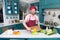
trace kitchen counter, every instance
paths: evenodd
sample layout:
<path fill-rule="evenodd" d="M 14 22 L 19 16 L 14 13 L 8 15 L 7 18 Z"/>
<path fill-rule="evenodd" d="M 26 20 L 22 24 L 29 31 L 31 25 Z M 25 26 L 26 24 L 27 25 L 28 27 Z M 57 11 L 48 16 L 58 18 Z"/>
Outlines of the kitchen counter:
<path fill-rule="evenodd" d="M 60 38 L 60 35 L 57 33 L 57 34 L 54 34 L 49 36 L 48 35 L 42 33 L 38 33 L 37 35 L 30 34 L 32 33 L 26 30 L 19 30 L 21 33 L 20 35 L 15 35 L 11 33 L 11 30 L 8 30 L 6 31 L 0 35 L 0 38 Z M 16 31 L 17 31 L 17 30 Z M 9 32 L 9 33 L 8 32 Z M 11 34 L 10 33 L 11 33 Z"/>
<path fill-rule="evenodd" d="M 19 23 L 9 23 L 11 24 L 4 23 L 0 23 L 0 27 L 10 26 L 10 25 L 21 24 Z M 40 25 L 46 25 L 44 23 L 40 23 Z M 48 24 L 47 26 L 49 26 Z M 21 23 L 22 23 L 22 22 L 21 21 Z"/>
<path fill-rule="evenodd" d="M 2 23 L 1 22 L 0 27 L 3 27 L 11 25 L 20 24 L 18 23 L 12 23 L 10 24 Z"/>
<path fill-rule="evenodd" d="M 2 23 L 1 22 L 0 27 L 8 26 L 10 25 L 21 24 L 19 23 L 12 23 L 8 24 L 4 23 Z M 43 23 L 40 23 L 40 25 L 43 25 L 49 27 L 51 25 L 47 25 Z M 54 27 L 55 27 L 55 26 L 54 25 Z"/>

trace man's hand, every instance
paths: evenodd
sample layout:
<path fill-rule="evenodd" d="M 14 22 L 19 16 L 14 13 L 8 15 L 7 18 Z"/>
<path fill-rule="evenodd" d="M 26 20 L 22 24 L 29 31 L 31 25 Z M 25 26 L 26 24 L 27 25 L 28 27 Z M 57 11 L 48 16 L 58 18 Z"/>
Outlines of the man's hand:
<path fill-rule="evenodd" d="M 27 27 L 29 28 L 25 28 L 29 31 L 31 31 L 31 28 Z"/>

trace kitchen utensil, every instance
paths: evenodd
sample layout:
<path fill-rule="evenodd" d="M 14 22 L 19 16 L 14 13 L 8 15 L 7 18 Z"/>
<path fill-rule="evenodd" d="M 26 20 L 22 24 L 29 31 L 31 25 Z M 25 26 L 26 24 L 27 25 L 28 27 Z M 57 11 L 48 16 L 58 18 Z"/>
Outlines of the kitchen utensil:
<path fill-rule="evenodd" d="M 33 30 L 34 28 L 34 30 L 38 30 L 41 29 L 37 26 L 31 26 L 33 27 L 29 27 Z"/>
<path fill-rule="evenodd" d="M 44 22 L 47 26 L 49 23 L 48 21 L 44 21 Z"/>
<path fill-rule="evenodd" d="M 58 26 L 59 24 L 56 22 L 54 22 L 54 26 Z"/>
<path fill-rule="evenodd" d="M 12 23 L 14 23 L 14 20 L 12 20 Z"/>
<path fill-rule="evenodd" d="M 15 20 L 15 23 L 19 23 L 20 21 L 19 20 Z"/>
<path fill-rule="evenodd" d="M 54 11 L 53 17 L 57 16 L 56 15 Z"/>
<path fill-rule="evenodd" d="M 49 25 L 53 25 L 53 21 L 49 21 Z"/>
<path fill-rule="evenodd" d="M 60 19 L 60 15 L 58 15 L 58 19 Z"/>

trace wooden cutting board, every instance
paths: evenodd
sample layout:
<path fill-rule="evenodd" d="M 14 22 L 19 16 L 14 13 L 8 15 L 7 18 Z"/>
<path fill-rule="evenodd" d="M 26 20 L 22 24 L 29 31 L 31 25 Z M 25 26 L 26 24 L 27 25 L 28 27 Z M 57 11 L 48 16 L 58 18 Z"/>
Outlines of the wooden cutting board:
<path fill-rule="evenodd" d="M 33 26 L 29 28 L 33 29 L 36 28 L 37 30 L 41 29 L 37 26 Z"/>

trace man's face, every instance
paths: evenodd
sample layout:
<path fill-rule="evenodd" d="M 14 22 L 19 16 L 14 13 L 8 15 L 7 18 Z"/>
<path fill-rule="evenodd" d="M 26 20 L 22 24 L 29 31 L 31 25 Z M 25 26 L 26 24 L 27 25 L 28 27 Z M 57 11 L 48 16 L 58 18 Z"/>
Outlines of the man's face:
<path fill-rule="evenodd" d="M 31 14 L 35 14 L 36 10 L 35 9 L 31 9 L 33 10 L 30 10 Z"/>

